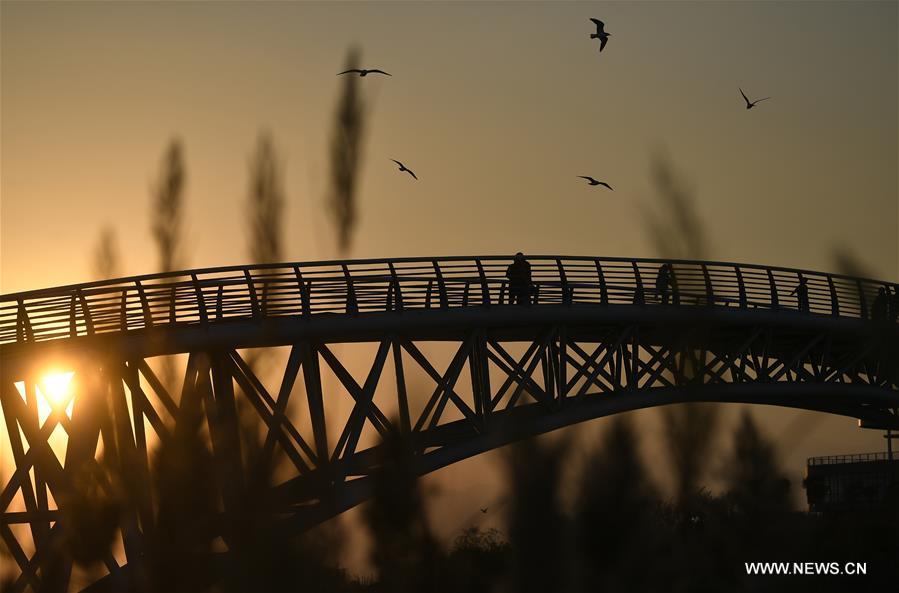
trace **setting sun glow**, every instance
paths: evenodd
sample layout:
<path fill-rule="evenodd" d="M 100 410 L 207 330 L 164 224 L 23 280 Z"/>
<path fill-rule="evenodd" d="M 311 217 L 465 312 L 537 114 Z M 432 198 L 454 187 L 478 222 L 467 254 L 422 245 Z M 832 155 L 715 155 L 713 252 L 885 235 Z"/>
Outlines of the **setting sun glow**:
<path fill-rule="evenodd" d="M 41 381 L 40 386 L 40 390 L 49 403 L 54 407 L 64 405 L 68 402 L 71 392 L 70 384 L 74 372 L 55 372 L 46 374 Z"/>

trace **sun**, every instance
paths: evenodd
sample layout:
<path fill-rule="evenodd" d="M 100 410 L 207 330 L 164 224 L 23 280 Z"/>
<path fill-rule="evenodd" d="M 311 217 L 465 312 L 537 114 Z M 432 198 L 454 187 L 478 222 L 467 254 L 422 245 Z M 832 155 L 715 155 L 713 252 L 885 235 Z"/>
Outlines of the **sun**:
<path fill-rule="evenodd" d="M 40 386 L 41 391 L 50 404 L 55 407 L 66 404 L 70 398 L 71 390 L 71 379 L 75 372 L 53 372 L 44 375 L 41 381 Z"/>

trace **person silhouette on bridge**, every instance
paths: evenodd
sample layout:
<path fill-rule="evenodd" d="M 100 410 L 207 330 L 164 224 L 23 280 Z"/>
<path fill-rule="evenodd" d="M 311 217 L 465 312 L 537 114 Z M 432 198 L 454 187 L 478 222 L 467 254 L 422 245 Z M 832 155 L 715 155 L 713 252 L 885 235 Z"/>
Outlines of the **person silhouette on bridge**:
<path fill-rule="evenodd" d="M 810 308 L 809 305 L 809 301 L 807 279 L 804 277 L 800 276 L 799 283 L 790 294 L 791 296 L 795 294 L 797 297 L 798 309 L 803 312 L 809 312 Z"/>
<path fill-rule="evenodd" d="M 517 252 L 515 256 L 513 263 L 508 266 L 506 273 L 509 283 L 510 302 L 513 304 L 528 305 L 531 303 L 531 296 L 533 292 L 533 284 L 531 276 L 531 267 L 521 252 Z"/>
<path fill-rule="evenodd" d="M 672 283 L 672 269 L 671 264 L 666 262 L 659 269 L 656 279 L 656 290 L 661 303 L 667 306 Z"/>
<path fill-rule="evenodd" d="M 878 293 L 873 302 L 871 310 L 871 316 L 872 320 L 885 321 L 889 320 L 891 305 L 889 288 L 885 286 L 881 286 L 878 290 Z"/>

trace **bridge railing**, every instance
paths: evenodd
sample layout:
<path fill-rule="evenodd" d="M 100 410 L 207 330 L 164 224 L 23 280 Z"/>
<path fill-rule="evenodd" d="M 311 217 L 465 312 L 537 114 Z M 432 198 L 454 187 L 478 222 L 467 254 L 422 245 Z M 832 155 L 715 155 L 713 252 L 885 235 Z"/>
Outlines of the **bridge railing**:
<path fill-rule="evenodd" d="M 863 453 L 836 455 L 813 457 L 807 459 L 807 466 L 815 466 L 836 464 L 859 463 L 886 461 L 891 461 L 893 458 L 889 452 L 875 452 L 873 453 Z"/>
<path fill-rule="evenodd" d="M 511 257 L 480 257 L 408 258 L 227 267 L 133 277 L 0 296 L 0 345 L 142 329 L 166 325 L 205 324 L 217 321 L 341 314 L 509 305 L 511 298 L 506 272 Z M 871 318 L 879 288 L 891 285 L 880 281 L 802 270 L 716 262 L 553 256 L 530 256 L 534 305 L 647 305 L 706 306 L 773 310 L 861 319 Z M 667 294 L 656 284 L 659 271 L 666 262 L 672 266 Z M 798 297 L 800 281 L 806 282 L 807 306 Z"/>

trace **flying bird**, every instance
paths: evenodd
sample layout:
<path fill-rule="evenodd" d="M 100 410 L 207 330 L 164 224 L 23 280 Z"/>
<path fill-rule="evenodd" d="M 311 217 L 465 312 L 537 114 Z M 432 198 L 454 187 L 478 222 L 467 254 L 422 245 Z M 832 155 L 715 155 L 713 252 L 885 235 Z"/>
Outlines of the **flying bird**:
<path fill-rule="evenodd" d="M 479 509 L 482 514 L 486 514 L 488 509 L 486 506 L 485 508 L 481 508 Z"/>
<path fill-rule="evenodd" d="M 383 74 L 388 76 L 392 76 L 392 75 L 382 70 L 378 69 L 350 69 L 337 74 L 340 75 L 352 73 L 358 73 L 360 77 L 364 77 L 371 73 Z"/>
<path fill-rule="evenodd" d="M 607 43 L 609 38 L 610 34 L 604 31 L 604 23 L 600 20 L 593 18 L 588 19 L 594 23 L 595 23 L 597 30 L 596 34 L 591 34 L 590 37 L 592 39 L 596 38 L 600 39 L 600 47 L 599 51 L 601 52 Z"/>
<path fill-rule="evenodd" d="M 399 161 L 395 159 L 390 159 L 394 162 L 398 165 L 399 165 L 399 171 L 404 172 L 408 172 L 414 179 L 418 180 L 418 179 L 414 172 L 406 167 L 404 164 Z"/>
<path fill-rule="evenodd" d="M 606 187 L 611 190 L 614 189 L 608 184 L 606 182 L 600 181 L 588 176 L 577 176 L 580 178 L 584 179 L 588 181 L 590 186 L 594 186 L 601 185 Z"/>
<path fill-rule="evenodd" d="M 756 101 L 750 101 L 741 88 L 740 90 L 741 94 L 744 99 L 746 103 L 746 110 L 753 108 L 757 103 L 771 98 L 772 97 L 767 97 L 755 100 Z"/>

